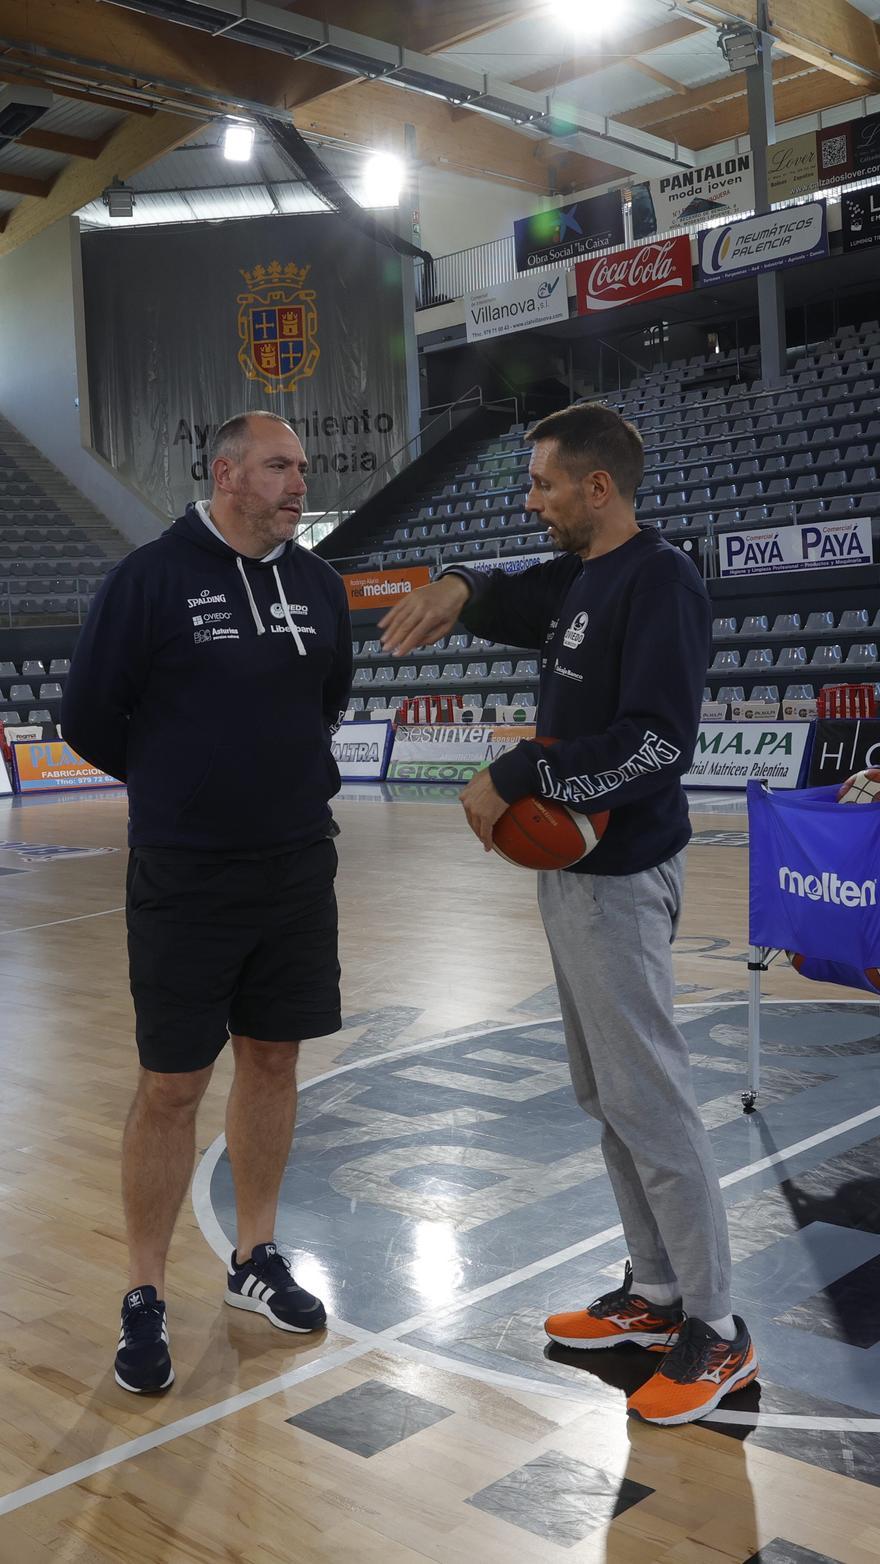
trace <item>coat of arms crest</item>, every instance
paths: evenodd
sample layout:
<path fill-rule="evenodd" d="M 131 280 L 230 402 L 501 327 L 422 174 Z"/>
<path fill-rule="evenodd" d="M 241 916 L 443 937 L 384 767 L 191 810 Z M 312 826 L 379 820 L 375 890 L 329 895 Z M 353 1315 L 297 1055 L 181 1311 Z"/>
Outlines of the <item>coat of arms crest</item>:
<path fill-rule="evenodd" d="M 310 267 L 299 268 L 292 261 L 284 265 L 275 259 L 267 266 L 258 265 L 242 274 L 249 291 L 238 295 L 238 329 L 241 342 L 238 358 L 245 375 L 258 382 L 270 393 L 289 391 L 302 379 L 312 375 L 319 359 L 320 349 L 316 339 L 317 315 L 314 290 L 304 288 Z"/>

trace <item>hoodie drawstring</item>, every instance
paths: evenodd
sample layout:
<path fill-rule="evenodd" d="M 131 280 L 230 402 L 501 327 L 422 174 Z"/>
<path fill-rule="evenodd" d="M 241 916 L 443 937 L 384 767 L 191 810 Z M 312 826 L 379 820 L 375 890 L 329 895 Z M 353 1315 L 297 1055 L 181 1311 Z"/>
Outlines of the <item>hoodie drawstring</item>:
<path fill-rule="evenodd" d="M 243 566 L 242 559 L 237 557 L 236 562 L 238 570 L 241 576 L 258 635 L 265 635 L 265 628 L 260 617 L 246 572 Z"/>
<path fill-rule="evenodd" d="M 300 656 L 307 656 L 306 650 L 299 629 L 293 620 L 286 598 L 278 570 L 277 565 L 273 565 L 273 573 L 278 590 L 281 604 L 288 627 L 294 639 Z"/>

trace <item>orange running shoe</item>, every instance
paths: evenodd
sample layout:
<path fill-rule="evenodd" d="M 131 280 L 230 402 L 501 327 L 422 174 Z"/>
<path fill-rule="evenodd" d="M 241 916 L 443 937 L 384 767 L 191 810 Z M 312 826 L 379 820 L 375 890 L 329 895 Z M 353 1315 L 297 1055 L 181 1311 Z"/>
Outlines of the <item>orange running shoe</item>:
<path fill-rule="evenodd" d="M 632 1292 L 633 1271 L 631 1263 L 627 1262 L 622 1287 L 599 1297 L 586 1309 L 552 1315 L 545 1321 L 545 1330 L 550 1339 L 563 1346 L 584 1350 L 604 1349 L 627 1343 L 665 1352 L 676 1339 L 684 1318 L 681 1305 L 661 1306 L 652 1303 Z"/>
<path fill-rule="evenodd" d="M 698 1420 L 716 1407 L 727 1395 L 750 1384 L 758 1375 L 759 1365 L 749 1333 L 742 1319 L 734 1315 L 738 1333 L 733 1341 L 727 1342 L 702 1321 L 689 1317 L 680 1329 L 677 1342 L 649 1380 L 628 1399 L 627 1408 L 630 1415 L 652 1424 L 675 1425 Z"/>

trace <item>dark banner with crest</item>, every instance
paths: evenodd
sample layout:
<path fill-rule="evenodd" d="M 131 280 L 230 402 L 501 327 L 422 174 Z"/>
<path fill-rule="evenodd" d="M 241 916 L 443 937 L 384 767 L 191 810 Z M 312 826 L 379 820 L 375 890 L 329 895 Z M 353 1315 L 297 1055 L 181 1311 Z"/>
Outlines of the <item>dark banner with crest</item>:
<path fill-rule="evenodd" d="M 210 441 L 219 423 L 239 412 L 263 407 L 289 419 L 301 437 L 311 464 L 307 509 L 314 512 L 337 507 L 358 483 L 355 505 L 388 480 L 395 468 L 378 469 L 407 439 L 401 260 L 333 215 L 310 215 L 86 234 L 82 242 L 90 404 L 95 447 L 120 475 L 169 518 L 209 491 Z"/>

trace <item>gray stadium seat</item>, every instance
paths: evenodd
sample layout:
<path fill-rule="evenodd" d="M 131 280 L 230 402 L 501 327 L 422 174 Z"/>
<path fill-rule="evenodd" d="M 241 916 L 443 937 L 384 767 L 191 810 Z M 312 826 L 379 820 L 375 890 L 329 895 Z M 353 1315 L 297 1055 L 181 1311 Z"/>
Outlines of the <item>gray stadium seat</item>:
<path fill-rule="evenodd" d="M 46 670 L 42 662 L 37 660 L 27 660 L 23 662 L 21 671 L 24 678 L 45 676 Z"/>
<path fill-rule="evenodd" d="M 40 685 L 38 698 L 48 701 L 61 700 L 63 693 L 61 684 L 56 682 L 45 682 Z"/>
<path fill-rule="evenodd" d="M 815 687 L 811 684 L 793 684 L 786 686 L 783 698 L 788 701 L 796 701 L 811 700 L 815 699 Z"/>
<path fill-rule="evenodd" d="M 711 672 L 725 672 L 740 668 L 742 661 L 740 652 L 736 650 L 727 650 L 717 652 L 711 666 Z"/>
<path fill-rule="evenodd" d="M 835 621 L 833 611 L 811 612 L 808 617 L 805 629 L 808 634 L 815 633 L 821 633 L 835 629 Z"/>
<path fill-rule="evenodd" d="M 878 649 L 876 643 L 870 643 L 859 643 L 852 645 L 846 658 L 847 662 L 864 666 L 872 666 L 878 663 Z"/>
<path fill-rule="evenodd" d="M 13 662 L 9 661 L 0 661 L 0 677 L 7 678 L 17 678 L 19 674 L 19 670 Z"/>
<path fill-rule="evenodd" d="M 871 623 L 871 617 L 869 609 L 850 609 L 844 611 L 841 616 L 839 627 L 840 633 L 857 633 L 863 629 L 867 629 Z"/>
<path fill-rule="evenodd" d="M 771 668 L 773 664 L 773 651 L 769 648 L 752 648 L 747 654 L 744 665 L 746 671 Z"/>
<path fill-rule="evenodd" d="M 23 703 L 32 702 L 35 698 L 33 690 L 30 684 L 24 683 L 14 683 L 10 686 L 9 695 L 10 701 Z"/>
<path fill-rule="evenodd" d="M 773 635 L 790 635 L 802 629 L 800 613 L 785 613 L 776 615 L 772 629 Z"/>
<path fill-rule="evenodd" d="M 514 678 L 533 679 L 537 679 L 539 674 L 539 669 L 537 659 L 524 659 L 517 662 L 514 671 Z"/>
<path fill-rule="evenodd" d="M 740 633 L 744 637 L 762 636 L 767 634 L 769 627 L 768 615 L 761 614 L 744 617 Z"/>
<path fill-rule="evenodd" d="M 777 669 L 794 668 L 807 664 L 807 649 L 802 646 L 786 646 L 781 649 L 777 662 Z"/>
<path fill-rule="evenodd" d="M 728 704 L 744 701 L 745 697 L 744 687 L 740 686 L 722 686 L 719 690 L 717 696 L 718 702 Z"/>
<path fill-rule="evenodd" d="M 842 648 L 839 643 L 821 646 L 816 648 L 811 659 L 811 666 L 824 667 L 830 667 L 840 664 L 843 660 Z"/>

